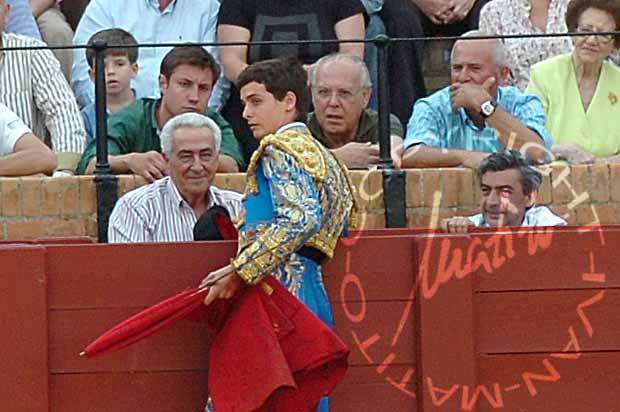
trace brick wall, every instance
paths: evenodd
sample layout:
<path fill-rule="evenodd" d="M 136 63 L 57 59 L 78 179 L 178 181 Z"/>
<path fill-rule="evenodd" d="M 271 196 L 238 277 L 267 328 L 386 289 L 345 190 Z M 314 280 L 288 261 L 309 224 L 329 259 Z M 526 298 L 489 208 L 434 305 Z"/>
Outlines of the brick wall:
<path fill-rule="evenodd" d="M 549 206 L 556 213 L 562 216 L 572 225 L 602 224 L 620 224 L 620 165 L 583 165 L 570 167 L 563 165 L 547 166 L 543 171 L 544 178 L 536 203 Z M 480 200 L 477 177 L 470 169 L 417 169 L 407 171 L 407 210 L 409 227 L 429 227 L 434 210 L 437 219 L 456 215 L 468 215 L 477 213 Z"/>
<path fill-rule="evenodd" d="M 78 177 L 54 178 L 42 177 L 0 178 L 0 240 L 24 240 L 43 237 L 72 236 L 85 236 L 96 237 L 96 197 L 93 177 Z M 620 165 L 573 166 L 575 167 L 557 166 L 546 168 L 544 180 L 537 203 L 548 205 L 557 213 L 566 217 L 570 224 L 620 224 Z M 474 173 L 466 169 L 413 169 L 407 171 L 407 219 L 409 227 L 428 227 L 433 220 L 458 214 L 465 215 L 477 213 L 479 201 L 478 181 Z M 381 171 L 366 172 L 356 171 L 351 175 L 358 192 L 358 226 L 365 228 L 382 228 L 385 224 Z M 242 192 L 245 174 L 223 174 L 216 177 L 216 185 Z M 144 180 L 136 176 L 126 175 L 119 178 L 119 193 L 124 193 L 144 184 Z"/>

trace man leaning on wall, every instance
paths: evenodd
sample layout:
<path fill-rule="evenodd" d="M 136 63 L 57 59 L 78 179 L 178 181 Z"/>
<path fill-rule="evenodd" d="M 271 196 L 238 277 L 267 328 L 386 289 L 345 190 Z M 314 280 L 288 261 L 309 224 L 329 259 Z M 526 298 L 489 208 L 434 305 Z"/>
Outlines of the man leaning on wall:
<path fill-rule="evenodd" d="M 21 120 L 18 116 L 1 103 L 0 106 L 0 176 L 23 176 L 41 173 L 47 174 L 51 174 L 57 166 L 57 159 L 55 154 L 39 139 L 35 136 L 32 132 Z"/>
<path fill-rule="evenodd" d="M 514 87 L 504 85 L 510 70 L 505 63 L 505 51 L 502 43 L 496 39 L 470 39 L 483 34 L 476 31 L 465 33 L 453 46 L 451 60 L 451 85 L 427 97 L 416 101 L 407 128 L 402 161 L 403 167 L 447 167 L 462 166 L 476 169 L 484 158 L 490 153 L 511 149 L 524 150 L 536 161 L 544 161 L 545 153 L 552 145 L 551 137 L 545 126 L 546 121 L 542 102 L 538 97 L 526 94 Z"/>
<path fill-rule="evenodd" d="M 58 166 L 56 174 L 73 174 L 86 142 L 86 134 L 75 98 L 67 81 L 61 71 L 59 62 L 49 49 L 35 49 L 31 50 L 3 51 L 0 61 L 0 101 L 19 116 L 35 135 L 47 141 L 49 136 L 51 147 L 58 156 Z M 0 0 L 0 45 L 4 48 L 45 47 L 45 43 L 35 39 L 3 32 L 10 13 L 10 7 L 5 0 Z"/>

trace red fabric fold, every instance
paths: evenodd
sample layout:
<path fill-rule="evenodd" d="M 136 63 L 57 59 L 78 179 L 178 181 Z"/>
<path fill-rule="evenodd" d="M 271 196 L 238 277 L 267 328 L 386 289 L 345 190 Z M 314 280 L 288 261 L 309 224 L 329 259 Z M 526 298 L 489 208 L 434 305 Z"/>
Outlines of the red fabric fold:
<path fill-rule="evenodd" d="M 316 410 L 320 398 L 329 394 L 346 373 L 349 350 L 333 331 L 291 294 L 273 277 L 269 276 L 264 281 L 273 291 L 269 294 L 260 286 L 246 288 L 239 293 L 229 307 L 229 312 L 211 347 L 209 373 L 209 389 L 216 412 L 251 412 L 257 410 L 264 412 L 311 412 Z"/>
<path fill-rule="evenodd" d="M 201 307 L 208 290 L 200 292 L 198 287 L 182 292 L 156 304 L 136 314 L 113 327 L 87 346 L 83 352 L 88 357 L 92 357 L 124 348 L 170 325 L 180 319 L 184 318 Z M 210 317 L 202 320 L 216 323 L 213 313 Z"/>
<path fill-rule="evenodd" d="M 202 303 L 207 291 L 198 293 L 198 288 L 185 291 L 144 310 L 112 328 L 88 346 L 84 351 L 89 357 L 124 348 L 170 325 L 177 320 L 186 318 L 205 322 L 218 333 L 211 347 L 209 371 L 209 389 L 217 412 L 310 412 L 316 410 L 320 398 L 329 394 L 346 373 L 349 350 L 336 334 L 274 278 L 270 276 L 262 281 L 269 287 L 258 285 L 241 289 L 232 300 L 218 300 L 206 308 Z"/>

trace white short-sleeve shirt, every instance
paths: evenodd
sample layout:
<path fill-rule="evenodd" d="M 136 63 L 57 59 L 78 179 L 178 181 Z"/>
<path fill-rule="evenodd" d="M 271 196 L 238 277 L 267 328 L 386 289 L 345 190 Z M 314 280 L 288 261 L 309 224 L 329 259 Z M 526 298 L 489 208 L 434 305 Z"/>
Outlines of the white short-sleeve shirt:
<path fill-rule="evenodd" d="M 4 105 L 0 103 L 0 156 L 5 156 L 14 152 L 14 148 L 17 141 L 26 133 L 32 133 L 30 129 L 25 124 L 17 115 Z"/>

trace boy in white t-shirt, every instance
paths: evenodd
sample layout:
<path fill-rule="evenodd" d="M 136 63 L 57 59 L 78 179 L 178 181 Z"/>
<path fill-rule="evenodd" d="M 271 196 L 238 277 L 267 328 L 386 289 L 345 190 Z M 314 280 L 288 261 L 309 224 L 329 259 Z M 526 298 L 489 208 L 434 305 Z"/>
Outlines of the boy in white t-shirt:
<path fill-rule="evenodd" d="M 32 132 L 17 115 L 4 105 L 0 103 L 0 176 L 19 176 L 30 175 L 40 173 L 51 174 L 57 166 L 57 158 L 54 152 L 39 139 Z"/>

